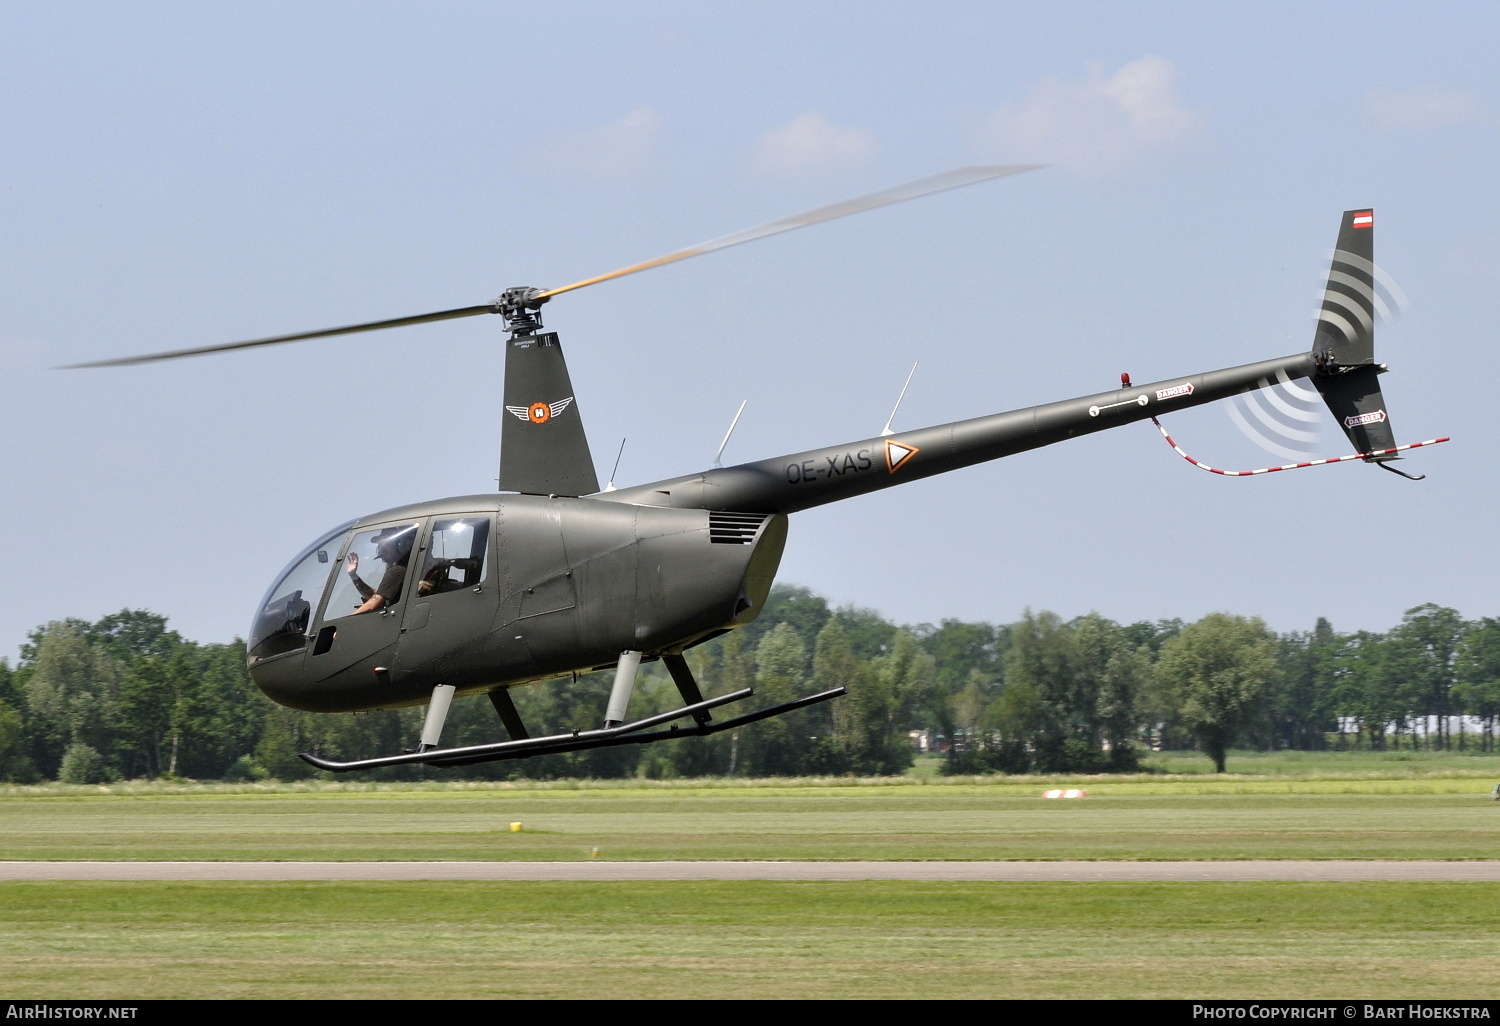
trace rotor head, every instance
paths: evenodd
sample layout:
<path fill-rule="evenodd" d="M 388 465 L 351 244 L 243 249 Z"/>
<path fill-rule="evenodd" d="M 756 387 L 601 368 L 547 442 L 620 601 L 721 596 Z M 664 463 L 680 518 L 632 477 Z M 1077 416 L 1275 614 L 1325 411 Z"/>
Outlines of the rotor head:
<path fill-rule="evenodd" d="M 502 316 L 508 330 L 514 337 L 533 334 L 542 327 L 539 308 L 551 298 L 536 287 L 513 287 L 507 289 L 493 302 L 494 311 Z"/>

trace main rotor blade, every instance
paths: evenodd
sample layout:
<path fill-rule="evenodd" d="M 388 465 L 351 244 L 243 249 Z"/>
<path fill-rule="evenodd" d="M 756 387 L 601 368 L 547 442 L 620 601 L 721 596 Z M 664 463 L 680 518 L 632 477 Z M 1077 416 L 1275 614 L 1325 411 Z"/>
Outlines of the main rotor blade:
<path fill-rule="evenodd" d="M 992 165 L 962 167 L 856 198 L 825 206 L 718 238 L 650 260 L 544 292 L 536 298 L 543 299 L 659 266 L 759 239 L 775 234 L 939 192 L 1039 168 L 1044 165 Z"/>
<path fill-rule="evenodd" d="M 75 369 L 130 365 L 290 342 L 399 327 L 498 312 L 495 304 L 482 305 L 347 326 L 222 344 L 65 365 L 59 369 Z"/>
<path fill-rule="evenodd" d="M 711 240 L 673 253 L 535 295 L 535 301 L 545 301 L 553 296 L 655 267 L 763 238 L 775 234 L 947 190 L 1035 169 L 1043 165 L 989 165 L 962 167 L 849 200 L 839 202 Z M 499 302 L 314 331 L 118 358 L 64 365 L 62 370 L 130 365 L 420 324 L 492 313 L 502 313 Z"/>

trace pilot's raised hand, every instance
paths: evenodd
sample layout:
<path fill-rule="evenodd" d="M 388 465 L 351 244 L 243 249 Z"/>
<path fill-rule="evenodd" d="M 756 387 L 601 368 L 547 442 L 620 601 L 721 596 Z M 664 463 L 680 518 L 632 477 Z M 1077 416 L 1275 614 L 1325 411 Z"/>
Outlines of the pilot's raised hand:
<path fill-rule="evenodd" d="M 350 552 L 347 557 L 345 566 L 346 572 L 352 575 L 358 572 L 359 560 L 358 553 Z"/>

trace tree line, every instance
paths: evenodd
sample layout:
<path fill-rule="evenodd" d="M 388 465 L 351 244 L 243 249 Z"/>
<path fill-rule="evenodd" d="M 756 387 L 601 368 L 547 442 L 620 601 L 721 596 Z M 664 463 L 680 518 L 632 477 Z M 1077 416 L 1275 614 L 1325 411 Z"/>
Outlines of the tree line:
<path fill-rule="evenodd" d="M 862 775 L 900 774 L 912 764 L 918 737 L 943 757 L 943 773 L 1130 772 L 1150 749 L 1198 749 L 1223 770 L 1228 748 L 1425 748 L 1493 751 L 1500 708 L 1500 619 L 1464 620 L 1456 610 L 1431 604 L 1412 608 L 1388 633 L 1338 632 L 1323 618 L 1310 631 L 1275 634 L 1260 619 L 1215 612 L 1191 624 L 1175 620 L 1119 624 L 1093 613 L 1067 621 L 1045 610 L 1009 624 L 959 621 L 903 627 L 853 605 L 835 608 L 805 588 L 778 585 L 755 623 L 688 651 L 689 662 L 708 695 L 753 686 L 756 704 L 772 704 L 842 685 L 848 696 L 720 735 L 450 770 L 404 767 L 378 771 L 376 779 Z M 32 630 L 14 667 L 0 659 L 0 780 L 100 783 L 121 778 L 298 779 L 316 775 L 297 752 L 345 758 L 394 753 L 409 747 L 420 728 L 421 708 L 341 715 L 302 713 L 276 706 L 261 695 L 246 673 L 243 643 L 197 644 L 169 629 L 164 616 L 128 609 L 93 623 L 72 618 Z M 534 736 L 601 724 L 612 677 L 604 672 L 513 689 L 516 705 Z M 442 738 L 445 745 L 479 744 L 506 738 L 488 702 L 476 698 L 455 702 Z M 668 710 L 682 704 L 664 668 L 651 662 L 641 668 L 631 716 Z"/>

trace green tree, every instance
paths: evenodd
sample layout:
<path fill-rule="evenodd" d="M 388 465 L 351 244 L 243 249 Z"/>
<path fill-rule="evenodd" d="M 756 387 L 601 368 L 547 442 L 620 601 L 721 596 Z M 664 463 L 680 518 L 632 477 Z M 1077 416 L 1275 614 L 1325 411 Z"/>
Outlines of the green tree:
<path fill-rule="evenodd" d="M 6 659 L 0 657 L 0 702 L 5 702 L 14 708 L 18 709 L 24 704 L 24 696 L 14 672 Z"/>
<path fill-rule="evenodd" d="M 1393 726 L 1399 728 L 1411 703 L 1401 685 L 1401 675 L 1391 656 L 1392 647 L 1384 634 L 1360 631 L 1344 638 L 1335 655 L 1333 692 L 1336 712 L 1340 717 L 1353 720 L 1356 727 L 1356 746 L 1367 744 L 1373 750 L 1382 750 L 1387 746 L 1388 730 Z"/>
<path fill-rule="evenodd" d="M 1073 621 L 1076 666 L 1071 698 L 1075 724 L 1069 736 L 1087 744 L 1090 751 L 1100 751 L 1099 767 L 1129 772 L 1137 767 L 1136 741 L 1141 694 L 1149 668 L 1148 648 L 1132 644 L 1127 632 L 1117 624 L 1092 612 Z"/>
<path fill-rule="evenodd" d="M 279 706 L 271 710 L 264 720 L 264 728 L 254 753 L 256 763 L 265 768 L 272 777 L 281 780 L 305 779 L 314 775 L 313 768 L 297 756 L 300 751 L 319 748 L 309 738 L 305 714 Z"/>
<path fill-rule="evenodd" d="M 816 751 L 811 761 L 818 763 L 818 772 L 829 773 L 847 772 L 850 767 L 849 753 L 852 739 L 859 729 L 850 706 L 851 697 L 864 691 L 873 677 L 868 662 L 857 657 L 843 622 L 837 617 L 830 620 L 818 634 L 815 651 L 813 686 L 818 692 L 843 687 L 848 693 L 818 710 L 821 732 L 812 736 L 817 737 Z"/>
<path fill-rule="evenodd" d="M 1186 628 L 1162 646 L 1155 675 L 1204 750 L 1213 760 L 1217 772 L 1224 772 L 1227 748 L 1258 710 L 1266 688 L 1276 668 L 1274 638 L 1259 618 L 1249 618 L 1214 612 Z"/>
<path fill-rule="evenodd" d="M 31 759 L 22 716 L 19 710 L 8 702 L 0 699 L 0 780 L 23 783 L 33 783 L 39 776 Z"/>
<path fill-rule="evenodd" d="M 1483 745 L 1486 750 L 1493 750 L 1496 718 L 1500 716 L 1500 619 L 1485 618 L 1469 626 L 1460 646 L 1456 663 L 1458 684 L 1454 689 L 1454 695 L 1459 711 L 1481 718 L 1485 724 Z"/>
<path fill-rule="evenodd" d="M 784 715 L 757 722 L 739 729 L 738 766 L 740 773 L 751 776 L 791 776 L 800 772 L 809 737 L 793 729 L 797 722 Z M 773 705 L 792 700 L 802 694 L 805 680 L 806 650 L 798 630 L 788 623 L 780 623 L 763 636 L 755 651 L 755 684 L 757 697 L 763 705 Z"/>
<path fill-rule="evenodd" d="M 145 656 L 135 661 L 119 685 L 118 755 L 120 767 L 126 777 L 159 776 L 167 772 L 173 716 L 176 697 L 166 660 L 155 656 Z"/>
<path fill-rule="evenodd" d="M 1031 736 L 1030 745 L 1038 768 L 1045 772 L 1099 772 L 1112 765 L 1124 769 L 1135 767 L 1134 738 L 1146 658 L 1118 625 L 1093 612 L 1066 624 L 1053 612 L 1032 613 L 1028 609 L 1022 621 L 1011 627 L 1005 683 L 1025 684 L 1033 690 L 1039 703 L 1040 723 Z"/>
<path fill-rule="evenodd" d="M 1147 621 L 1138 621 L 1121 628 L 1124 633 L 1126 643 L 1133 649 L 1146 648 L 1153 662 L 1164 643 L 1182 632 L 1185 626 L 1182 620 L 1174 618 L 1160 620 L 1154 623 Z"/>
<path fill-rule="evenodd" d="M 61 782 L 75 784 L 98 784 L 110 781 L 112 774 L 104 759 L 92 746 L 81 742 L 69 745 L 61 762 L 58 777 Z"/>
<path fill-rule="evenodd" d="M 910 710 L 921 705 L 932 684 L 934 665 L 932 657 L 922 650 L 915 636 L 906 631 L 898 631 L 893 639 L 889 651 L 868 671 L 853 667 L 855 683 L 837 711 L 840 739 L 852 771 L 862 774 L 892 775 L 903 771 L 912 764 L 911 746 L 907 736 Z"/>
<path fill-rule="evenodd" d="M 167 659 L 180 647 L 187 644 L 178 633 L 167 628 L 167 618 L 144 610 L 122 609 L 119 613 L 107 615 L 88 627 L 84 633 L 89 641 L 107 651 L 122 663 L 128 664 L 138 657 L 149 656 Z"/>
<path fill-rule="evenodd" d="M 1017 679 L 998 684 L 976 669 L 972 671 L 969 682 L 952 700 L 955 726 L 954 742 L 947 751 L 940 772 L 946 775 L 965 775 L 991 772 L 1024 773 L 1031 768 L 1033 751 L 1047 721 L 1046 713 L 1036 689 L 1028 680 Z"/>
<path fill-rule="evenodd" d="M 832 614 L 826 600 L 804 587 L 777 583 L 772 588 L 762 611 L 755 621 L 734 631 L 730 636 L 742 635 L 747 646 L 754 651 L 767 633 L 784 624 L 792 628 L 802 643 L 805 655 L 813 652 L 817 636 Z"/>
<path fill-rule="evenodd" d="M 1139 754 L 1137 744 L 1140 733 L 1140 714 L 1142 699 L 1152 667 L 1148 649 L 1131 647 L 1121 634 L 1106 661 L 1101 675 L 1098 696 L 1098 720 L 1103 742 L 1108 751 L 1107 768 L 1119 772 L 1131 772 L 1139 768 Z"/>
<path fill-rule="evenodd" d="M 1410 702 L 1404 711 L 1409 717 L 1421 717 L 1424 735 L 1431 733 L 1430 725 L 1436 725 L 1436 738 L 1427 737 L 1429 746 L 1445 749 L 1450 745 L 1447 737 L 1448 721 L 1453 711 L 1451 693 L 1456 680 L 1456 665 L 1458 650 L 1466 626 L 1457 610 L 1428 603 L 1405 611 L 1402 623 L 1389 632 L 1388 640 Z"/>
<path fill-rule="evenodd" d="M 1277 671 L 1268 693 L 1266 713 L 1267 748 L 1282 747 L 1305 750 L 1324 749 L 1327 733 L 1337 728 L 1336 695 L 1337 658 L 1343 641 L 1325 618 L 1319 617 L 1312 632 L 1297 632 L 1279 637 L 1277 644 Z"/>
<path fill-rule="evenodd" d="M 548 680 L 535 686 L 513 689 L 512 694 L 522 719 L 533 736 L 597 729 L 603 724 L 614 675 L 611 671 Z M 546 779 L 568 778 L 607 779 L 634 776 L 642 753 L 636 745 L 565 753 L 524 760 L 512 769 L 517 775 Z M 413 732 L 418 729 L 414 718 Z M 636 709 L 633 698 L 632 711 Z"/>
<path fill-rule="evenodd" d="M 923 648 L 935 661 L 935 681 L 947 695 L 955 695 L 967 686 L 975 673 L 988 680 L 997 681 L 1002 677 L 1004 654 L 1009 642 L 1009 631 L 984 622 L 968 622 L 945 618 L 936 629 L 926 625 L 917 631 Z"/>
<path fill-rule="evenodd" d="M 1055 613 L 1026 610 L 1021 621 L 1012 626 L 1005 676 L 1007 686 L 1013 683 L 1028 686 L 1036 695 L 1040 720 L 1030 738 L 1036 764 L 1044 773 L 1071 770 L 1065 744 L 1077 722 L 1079 711 L 1071 702 L 1076 674 L 1076 655 L 1074 634 Z"/>
<path fill-rule="evenodd" d="M 960 726 L 955 719 L 955 704 L 971 685 L 987 692 L 998 688 L 1002 681 L 1005 654 L 1009 647 L 1009 629 L 982 622 L 968 622 L 945 618 L 936 629 L 927 624 L 917 629 L 923 648 L 934 660 L 933 686 L 927 696 L 924 708 L 918 710 L 924 725 L 950 745 Z M 972 708 L 973 698 L 971 694 L 968 700 Z"/>
<path fill-rule="evenodd" d="M 835 610 L 830 618 L 839 622 L 855 655 L 862 660 L 872 660 L 880 657 L 888 651 L 896 638 L 898 628 L 871 609 L 849 605 L 844 605 Z"/>
<path fill-rule="evenodd" d="M 750 638 L 739 631 L 734 631 L 723 639 L 721 654 L 721 662 L 723 673 L 723 692 L 731 692 L 754 686 L 756 681 L 755 647 L 750 642 Z M 732 776 L 743 772 L 743 764 L 740 758 L 740 746 L 741 730 L 730 731 L 729 744 L 729 755 L 726 772 Z"/>
<path fill-rule="evenodd" d="M 34 659 L 23 685 L 30 729 L 42 772 L 53 776 L 60 767 L 65 749 L 83 743 L 108 760 L 118 719 L 118 686 L 126 671 L 122 663 L 106 651 L 88 642 L 86 635 L 70 622 L 52 623 L 34 636 Z"/>

